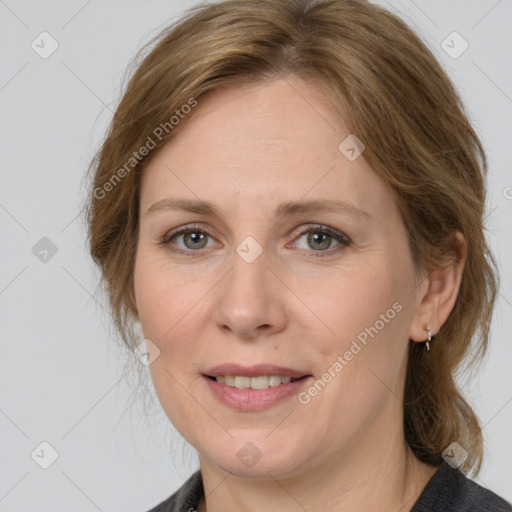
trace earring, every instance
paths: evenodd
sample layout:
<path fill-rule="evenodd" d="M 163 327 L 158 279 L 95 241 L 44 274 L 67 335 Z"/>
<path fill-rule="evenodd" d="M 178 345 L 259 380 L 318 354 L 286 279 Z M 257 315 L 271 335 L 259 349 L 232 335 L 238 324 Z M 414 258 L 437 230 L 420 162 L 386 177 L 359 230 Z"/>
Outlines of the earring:
<path fill-rule="evenodd" d="M 426 341 L 426 347 L 427 351 L 430 351 L 430 342 L 432 338 L 432 334 L 429 326 L 427 323 L 427 331 L 428 337 Z"/>

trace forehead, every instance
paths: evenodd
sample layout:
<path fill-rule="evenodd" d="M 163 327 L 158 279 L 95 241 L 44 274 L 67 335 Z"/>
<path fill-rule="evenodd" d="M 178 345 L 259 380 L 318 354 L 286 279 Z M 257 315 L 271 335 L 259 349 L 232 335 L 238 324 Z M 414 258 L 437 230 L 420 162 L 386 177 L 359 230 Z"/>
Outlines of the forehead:
<path fill-rule="evenodd" d="M 144 171 L 141 204 L 142 209 L 149 207 L 149 203 L 163 198 L 167 194 L 206 199 L 216 202 L 235 201 L 259 205 L 269 201 L 292 201 L 304 196 L 347 199 L 363 208 L 367 204 L 378 206 L 388 192 L 385 185 L 367 163 L 363 155 L 353 161 L 346 158 L 338 148 L 351 134 L 328 95 L 315 84 L 295 78 L 288 78 L 253 84 L 234 84 L 215 91 L 198 100 L 198 105 L 179 133 L 162 148 Z"/>

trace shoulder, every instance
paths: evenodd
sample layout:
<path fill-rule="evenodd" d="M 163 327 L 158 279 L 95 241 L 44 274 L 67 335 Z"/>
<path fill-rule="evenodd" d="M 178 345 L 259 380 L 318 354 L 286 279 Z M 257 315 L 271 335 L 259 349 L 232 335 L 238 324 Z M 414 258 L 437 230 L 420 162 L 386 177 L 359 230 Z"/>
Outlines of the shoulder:
<path fill-rule="evenodd" d="M 432 477 L 410 512 L 432 512 L 441 510 L 445 512 L 512 512 L 512 505 L 499 496 L 468 478 L 460 470 L 451 467 L 448 463 L 444 462 Z"/>
<path fill-rule="evenodd" d="M 203 497 L 204 493 L 201 471 L 199 470 L 191 476 L 190 476 L 176 492 L 168 498 L 147 512 L 194 512 L 199 500 Z"/>

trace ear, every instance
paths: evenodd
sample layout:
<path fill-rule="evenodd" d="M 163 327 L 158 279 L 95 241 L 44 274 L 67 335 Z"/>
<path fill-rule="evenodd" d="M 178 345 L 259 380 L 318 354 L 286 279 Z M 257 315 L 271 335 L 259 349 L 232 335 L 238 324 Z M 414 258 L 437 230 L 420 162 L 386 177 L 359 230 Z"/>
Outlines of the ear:
<path fill-rule="evenodd" d="M 140 321 L 137 319 L 138 320 L 134 320 L 132 325 L 133 327 L 133 331 L 139 341 L 143 339 L 144 339 L 144 335 Z"/>
<path fill-rule="evenodd" d="M 419 303 L 412 319 L 409 331 L 409 339 L 418 342 L 424 342 L 427 338 L 427 323 L 433 336 L 439 331 L 448 318 L 455 304 L 459 290 L 467 252 L 467 243 L 461 232 L 457 231 L 456 235 L 459 245 L 452 262 L 449 266 L 440 267 L 434 270 L 428 278 L 428 285 L 423 286 L 420 291 Z"/>
<path fill-rule="evenodd" d="M 127 300 L 128 306 L 128 308 L 134 322 L 139 322 L 139 316 L 137 304 L 134 287 L 132 283 L 131 288 L 132 289 L 129 289 Z"/>

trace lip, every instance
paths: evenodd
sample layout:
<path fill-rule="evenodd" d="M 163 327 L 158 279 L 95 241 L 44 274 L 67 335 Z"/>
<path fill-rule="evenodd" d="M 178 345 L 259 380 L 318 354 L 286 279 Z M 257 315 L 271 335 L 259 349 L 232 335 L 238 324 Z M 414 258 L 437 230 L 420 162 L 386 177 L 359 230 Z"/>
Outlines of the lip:
<path fill-rule="evenodd" d="M 232 363 L 227 363 L 216 366 L 205 371 L 202 375 L 215 377 L 228 375 L 233 376 L 239 376 L 256 377 L 266 375 L 272 375 L 287 376 L 298 379 L 307 375 L 311 375 L 307 371 L 303 371 L 269 364 L 262 364 L 250 366 L 245 366 Z"/>
<path fill-rule="evenodd" d="M 277 404 L 281 401 L 296 394 L 313 379 L 312 375 L 302 371 L 273 365 L 258 365 L 247 367 L 236 364 L 224 364 L 208 370 L 201 376 L 215 398 L 225 405 L 239 411 L 250 412 L 256 412 L 266 410 Z M 216 377 L 220 375 L 225 375 L 255 377 L 265 375 L 274 375 L 287 376 L 299 380 L 262 390 L 246 389 L 240 389 L 218 382 L 210 377 Z"/>
<path fill-rule="evenodd" d="M 239 411 L 250 412 L 262 411 L 270 408 L 282 400 L 295 395 L 314 378 L 312 376 L 304 377 L 303 379 L 262 390 L 244 389 L 240 389 L 223 384 L 209 378 L 205 375 L 201 376 L 212 393 L 221 403 Z"/>

